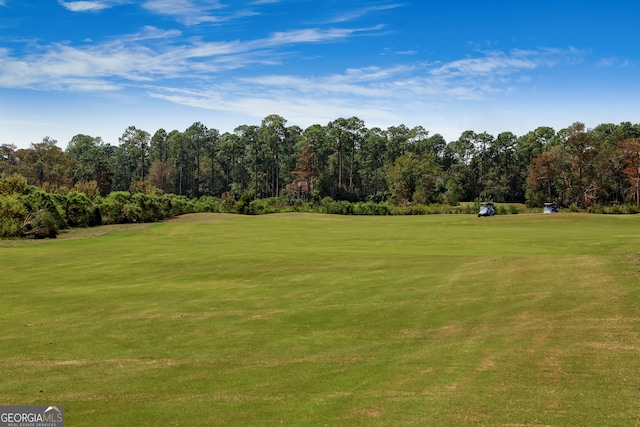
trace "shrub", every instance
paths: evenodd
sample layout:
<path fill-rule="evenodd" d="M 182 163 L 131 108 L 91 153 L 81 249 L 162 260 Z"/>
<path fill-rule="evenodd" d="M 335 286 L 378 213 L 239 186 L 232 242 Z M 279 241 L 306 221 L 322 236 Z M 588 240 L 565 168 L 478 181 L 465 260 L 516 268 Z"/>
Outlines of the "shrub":
<path fill-rule="evenodd" d="M 121 207 L 122 223 L 134 223 L 143 222 L 143 210 L 137 204 L 131 203 L 127 203 Z"/>
<path fill-rule="evenodd" d="M 267 200 L 256 199 L 251 201 L 247 207 L 244 213 L 250 215 L 258 215 L 262 214 L 271 213 L 276 210 L 269 206 Z"/>
<path fill-rule="evenodd" d="M 592 213 L 601 214 L 606 213 L 602 206 L 598 204 L 594 204 L 594 205 L 588 207 L 587 210 L 588 213 Z M 577 209 L 576 211 L 572 210 L 572 208 L 570 205 L 569 210 L 572 212 L 577 212 Z"/>
<path fill-rule="evenodd" d="M 162 211 L 159 203 L 157 197 L 144 193 L 136 193 L 132 195 L 132 200 L 140 210 L 137 221 L 134 222 L 153 222 L 161 220 L 165 218 Z"/>
<path fill-rule="evenodd" d="M 625 205 L 624 210 L 626 214 L 637 214 L 639 211 L 640 213 L 640 206 L 629 205 Z"/>
<path fill-rule="evenodd" d="M 96 209 L 92 202 L 84 193 L 78 192 L 71 192 L 66 195 L 66 200 L 64 204 L 65 214 L 68 225 L 74 227 L 86 227 L 96 225 L 95 220 L 96 216 L 95 213 Z"/>
<path fill-rule="evenodd" d="M 390 211 L 387 205 L 382 203 L 366 202 L 359 202 L 352 205 L 352 211 L 354 215 L 390 215 Z"/>
<path fill-rule="evenodd" d="M 26 178 L 21 175 L 17 174 L 13 174 L 5 178 L 0 178 L 0 195 L 7 195 L 15 193 L 20 194 L 26 194 L 28 186 Z"/>
<path fill-rule="evenodd" d="M 4 239 L 21 237 L 21 231 L 23 223 L 28 214 L 28 211 L 21 199 L 21 196 L 16 194 L 6 195 L 7 196 L 0 195 L 0 238 Z"/>
<path fill-rule="evenodd" d="M 214 213 L 225 212 L 227 209 L 225 203 L 222 199 L 216 197 L 210 196 L 203 196 L 198 199 L 193 201 L 193 206 L 196 212 L 210 212 Z"/>
<path fill-rule="evenodd" d="M 622 206 L 616 204 L 616 205 L 611 206 L 609 212 L 607 213 L 616 214 L 622 214 L 623 212 L 623 210 Z"/>
<path fill-rule="evenodd" d="M 327 213 L 332 214 L 351 215 L 353 212 L 351 203 L 347 201 L 331 201 L 326 205 Z"/>
<path fill-rule="evenodd" d="M 98 204 L 100 215 L 102 220 L 102 224 L 115 224 L 121 221 L 120 205 L 112 198 L 106 197 Z"/>
<path fill-rule="evenodd" d="M 55 238 L 59 232 L 59 227 L 55 217 L 51 212 L 44 208 L 42 208 L 30 212 L 23 222 L 21 233 L 24 237 L 39 239 L 46 238 Z"/>
<path fill-rule="evenodd" d="M 69 227 L 68 226 L 62 206 L 66 200 L 66 196 L 47 193 L 38 189 L 23 196 L 22 199 L 28 211 L 30 216 L 33 216 L 32 220 L 40 221 L 39 225 L 44 224 L 52 220 L 55 224 L 56 235 L 59 230 Z M 43 212 L 36 214 L 33 212 L 46 211 L 49 215 L 45 216 Z"/>
<path fill-rule="evenodd" d="M 168 210 L 169 214 L 166 218 L 178 216 L 182 214 L 195 212 L 193 205 L 185 196 L 181 196 L 173 194 L 168 194 L 161 196 L 161 202 L 165 210 Z"/>
<path fill-rule="evenodd" d="M 235 203 L 235 209 L 237 213 L 244 214 L 251 214 L 250 209 L 252 195 L 247 191 L 245 191 L 240 198 L 240 200 Z"/>
<path fill-rule="evenodd" d="M 430 213 L 430 212 L 429 208 L 425 205 L 419 204 L 414 204 L 410 205 L 407 205 L 406 208 L 405 215 L 425 215 Z"/>
<path fill-rule="evenodd" d="M 131 195 L 129 192 L 119 191 L 117 192 L 113 192 L 103 199 L 99 206 L 101 216 L 103 224 L 118 224 L 126 222 L 125 219 L 125 215 L 123 211 L 124 206 L 131 201 Z"/>

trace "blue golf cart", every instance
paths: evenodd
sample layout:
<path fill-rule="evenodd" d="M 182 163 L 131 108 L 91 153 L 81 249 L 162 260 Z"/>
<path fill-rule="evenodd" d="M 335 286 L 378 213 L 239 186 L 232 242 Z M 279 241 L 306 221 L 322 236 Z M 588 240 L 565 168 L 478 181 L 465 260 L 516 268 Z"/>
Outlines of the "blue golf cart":
<path fill-rule="evenodd" d="M 496 212 L 494 204 L 490 202 L 482 202 L 479 210 L 478 217 L 487 216 L 494 216 Z"/>

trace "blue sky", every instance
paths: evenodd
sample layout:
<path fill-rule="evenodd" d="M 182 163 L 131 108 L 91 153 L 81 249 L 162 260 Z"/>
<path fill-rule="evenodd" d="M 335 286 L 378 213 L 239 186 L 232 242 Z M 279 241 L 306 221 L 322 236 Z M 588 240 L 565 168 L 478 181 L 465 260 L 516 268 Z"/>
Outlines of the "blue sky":
<path fill-rule="evenodd" d="M 614 0 L 592 4 L 563 0 L 516 1 L 408 0 L 140 0 L 0 0 L 0 144 L 12 143 L 23 149 L 49 136 L 63 149 L 74 134 L 89 134 L 115 146 L 128 125 L 153 133 L 160 128 L 184 130 L 196 121 L 226 133 L 243 124 L 257 124 L 269 114 L 282 115 L 290 124 L 305 128 L 316 123 L 324 125 L 337 118 L 356 116 L 364 120 L 367 127 L 422 126 L 432 135 L 438 132 L 451 142 L 467 129 L 496 135 L 505 130 L 520 135 L 544 125 L 558 130 L 579 121 L 592 128 L 602 123 L 640 122 L 640 54 L 637 31 L 640 2 Z"/>

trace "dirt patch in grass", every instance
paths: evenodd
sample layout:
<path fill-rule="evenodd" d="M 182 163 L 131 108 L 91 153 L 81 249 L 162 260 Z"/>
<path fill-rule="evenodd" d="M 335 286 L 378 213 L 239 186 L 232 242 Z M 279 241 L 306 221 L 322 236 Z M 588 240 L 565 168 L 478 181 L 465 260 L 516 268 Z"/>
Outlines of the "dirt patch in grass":
<path fill-rule="evenodd" d="M 492 358 L 488 357 L 487 357 L 482 360 L 478 366 L 477 365 L 476 371 L 480 372 L 484 372 L 489 371 L 494 368 L 494 362 Z"/>
<path fill-rule="evenodd" d="M 382 412 L 382 408 L 378 405 L 370 407 L 359 407 L 353 408 L 350 412 L 349 418 L 375 418 L 380 416 Z"/>

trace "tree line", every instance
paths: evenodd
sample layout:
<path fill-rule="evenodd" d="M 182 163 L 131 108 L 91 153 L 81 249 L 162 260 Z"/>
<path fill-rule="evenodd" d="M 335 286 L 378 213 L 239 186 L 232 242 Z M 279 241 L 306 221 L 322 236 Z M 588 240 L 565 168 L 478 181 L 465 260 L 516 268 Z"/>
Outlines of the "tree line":
<path fill-rule="evenodd" d="M 366 127 L 364 121 L 356 117 L 335 119 L 326 125 L 313 125 L 305 129 L 288 125 L 285 118 L 270 114 L 257 125 L 240 125 L 232 132 L 221 133 L 197 121 L 184 131 L 159 129 L 153 135 L 134 126 L 127 127 L 116 145 L 110 145 L 98 137 L 80 134 L 73 137 L 64 150 L 48 137 L 26 149 L 18 149 L 12 144 L 0 144 L 0 176 L 22 175 L 28 184 L 54 193 L 75 188 L 90 198 L 97 196 L 106 197 L 113 192 L 150 194 L 150 189 L 191 199 L 207 196 L 233 202 L 281 197 L 318 203 L 326 198 L 339 201 L 388 203 L 392 205 L 415 204 L 444 204 L 454 206 L 461 201 L 485 200 L 495 202 L 526 203 L 530 206 L 541 206 L 543 202 L 555 202 L 562 206 L 584 207 L 640 204 L 640 125 L 631 123 L 603 124 L 589 130 L 580 122 L 558 131 L 548 127 L 540 127 L 521 136 L 506 131 L 494 136 L 484 132 L 464 131 L 457 140 L 448 142 L 439 134 L 430 135 L 423 127 L 392 126 L 386 129 Z"/>

